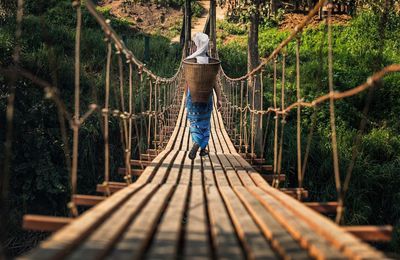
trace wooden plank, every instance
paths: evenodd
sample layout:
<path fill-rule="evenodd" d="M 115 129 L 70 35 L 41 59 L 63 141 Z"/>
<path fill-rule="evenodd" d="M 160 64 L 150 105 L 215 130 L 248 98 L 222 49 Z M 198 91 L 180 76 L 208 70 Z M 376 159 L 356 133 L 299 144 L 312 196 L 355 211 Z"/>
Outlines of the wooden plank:
<path fill-rule="evenodd" d="M 245 249 L 247 257 L 251 259 L 278 259 L 275 254 L 273 250 L 270 246 L 267 240 L 262 235 L 260 230 L 255 223 L 242 204 L 233 191 L 230 187 L 225 186 L 220 188 L 221 193 L 229 212 L 237 233 L 241 242 Z"/>
<path fill-rule="evenodd" d="M 108 259 L 143 259 L 144 251 L 148 245 L 153 234 L 157 226 L 157 224 L 174 190 L 174 185 L 164 184 L 160 188 L 155 194 L 153 193 L 150 200 L 140 212 L 140 214 L 134 219 L 132 223 L 124 228 L 125 232 L 114 249 Z"/>
<path fill-rule="evenodd" d="M 28 214 L 23 216 L 23 223 L 22 225 L 23 229 L 28 230 L 34 231 L 53 232 L 58 230 L 65 226 L 73 221 L 73 218 L 61 217 L 38 215 L 37 215 Z"/>
<path fill-rule="evenodd" d="M 304 205 L 305 205 L 321 214 L 335 214 L 337 209 L 338 203 L 339 202 L 305 202 Z"/>
<path fill-rule="evenodd" d="M 280 188 L 279 190 L 292 197 L 296 199 L 302 200 L 303 199 L 308 198 L 308 191 L 303 188 Z"/>
<path fill-rule="evenodd" d="M 189 127 L 185 127 L 185 129 L 183 133 L 183 139 L 180 150 L 185 151 L 187 151 L 191 149 L 191 147 L 189 147 L 189 140 L 191 137 L 189 129 Z"/>
<path fill-rule="evenodd" d="M 134 176 L 139 176 L 143 173 L 143 169 L 131 169 L 131 175 Z M 124 168 L 120 167 L 119 169 L 118 167 L 117 173 L 121 175 L 125 175 L 127 174 L 126 172 L 126 168 Z"/>
<path fill-rule="evenodd" d="M 150 181 L 153 174 L 159 165 L 170 152 L 173 148 L 175 144 L 175 141 L 177 137 L 179 132 L 181 131 L 181 127 L 180 127 L 182 123 L 184 108 L 184 101 L 185 97 L 183 97 L 183 100 L 181 105 L 180 112 L 178 119 L 177 124 L 174 129 L 174 131 L 166 147 L 152 162 L 153 165 L 148 166 L 136 182 L 141 184 L 146 183 Z"/>
<path fill-rule="evenodd" d="M 217 155 L 220 161 L 220 163 L 224 170 L 229 182 L 231 186 L 243 186 L 243 185 L 238 176 L 235 170 L 230 163 L 230 162 L 226 157 L 225 155 L 221 154 Z"/>
<path fill-rule="evenodd" d="M 176 259 L 177 257 L 178 249 L 182 227 L 182 220 L 184 217 L 185 206 L 189 190 L 189 185 L 178 185 L 172 198 L 158 227 L 155 235 L 154 240 L 151 244 L 148 252 L 146 255 L 146 259 Z"/>
<path fill-rule="evenodd" d="M 193 161 L 192 176 L 191 184 L 194 185 L 202 185 L 203 183 L 203 177 L 201 160 L 200 156 L 197 156 L 195 160 Z"/>
<path fill-rule="evenodd" d="M 217 121 L 218 121 L 217 116 L 215 110 L 214 111 L 212 114 L 213 119 L 214 117 L 214 123 L 213 121 L 216 130 L 215 132 L 216 136 L 218 139 L 221 146 L 221 149 L 223 153 L 229 153 L 230 151 L 228 147 L 227 143 L 221 131 L 221 129 Z"/>
<path fill-rule="evenodd" d="M 237 157 L 241 157 L 235 152 L 234 154 L 226 154 L 227 159 L 231 162 L 232 165 L 235 169 L 244 186 L 255 186 L 255 184 L 247 172 L 245 168 L 241 165 L 237 159 Z"/>
<path fill-rule="evenodd" d="M 68 259 L 97 259 L 102 258 L 108 254 L 113 247 L 115 243 L 126 229 L 126 227 L 141 210 L 148 200 L 153 197 L 159 186 L 152 184 L 148 184 L 128 200 L 122 207 L 115 211 L 115 213 L 105 220 L 105 222 L 90 235 L 87 240 L 82 243 L 79 248 L 78 247 Z"/>
<path fill-rule="evenodd" d="M 272 172 L 273 170 L 273 166 L 271 165 L 263 165 L 255 164 L 251 166 L 256 170 L 260 172 Z M 250 160 L 251 162 L 251 159 Z"/>
<path fill-rule="evenodd" d="M 251 163 L 255 165 L 261 165 L 266 163 L 267 162 L 266 159 L 262 158 L 250 158 L 245 160 L 249 163 Z"/>
<path fill-rule="evenodd" d="M 129 185 L 125 182 L 109 182 L 107 183 L 111 186 L 124 188 L 128 186 Z"/>
<path fill-rule="evenodd" d="M 167 156 L 170 152 L 171 151 L 166 149 L 158 155 L 151 163 L 152 164 L 145 168 L 145 169 L 141 175 L 136 182 L 136 183 L 140 184 L 144 184 L 150 182 L 156 170 L 162 162 Z"/>
<path fill-rule="evenodd" d="M 252 168 L 250 164 L 241 156 L 238 153 L 238 156 L 235 156 L 236 159 L 242 166 L 247 172 L 248 174 L 256 185 L 259 186 L 269 186 L 268 182 L 256 171 Z"/>
<path fill-rule="evenodd" d="M 147 167 L 150 163 L 150 162 L 142 160 L 132 160 L 134 159 L 130 160 L 131 167 L 132 166 L 138 166 L 143 168 Z"/>
<path fill-rule="evenodd" d="M 158 155 L 159 154 L 159 150 L 155 149 L 147 149 L 147 153 L 151 155 Z"/>
<path fill-rule="evenodd" d="M 240 199 L 252 216 L 255 221 L 259 226 L 265 236 L 267 237 L 275 251 L 279 254 L 282 259 L 311 259 L 307 251 L 302 248 L 299 244 L 276 219 L 272 216 L 270 212 L 266 210 L 258 200 L 253 196 L 249 192 L 246 188 L 242 187 L 234 187 L 234 190 Z"/>
<path fill-rule="evenodd" d="M 178 147 L 178 149 L 185 151 L 186 151 L 190 148 L 188 148 L 190 135 L 189 126 L 189 122 L 187 118 L 187 112 L 185 109 L 185 113 L 183 118 L 181 134 L 183 139 L 182 143 L 179 145 L 174 147 Z"/>
<path fill-rule="evenodd" d="M 212 153 L 216 153 L 215 145 L 214 143 L 213 136 L 211 132 L 215 130 L 214 129 L 210 129 L 210 137 L 208 145 L 209 152 Z"/>
<path fill-rule="evenodd" d="M 273 179 L 274 179 L 274 175 L 272 174 L 261 174 L 261 178 L 262 176 L 267 182 L 272 183 Z M 281 175 L 276 175 L 276 177 L 279 181 L 280 182 L 284 182 L 286 179 L 286 175 L 284 174 L 279 174 Z"/>
<path fill-rule="evenodd" d="M 208 187 L 217 185 L 216 184 L 212 166 L 210 160 L 209 156 L 201 157 L 203 170 L 204 180 L 204 184 L 207 190 Z"/>
<path fill-rule="evenodd" d="M 218 186 L 229 186 L 229 183 L 221 165 L 217 158 L 216 154 L 210 153 L 209 156 L 212 166 L 214 170 L 214 173 L 216 180 Z"/>
<path fill-rule="evenodd" d="M 187 150 L 188 151 L 192 148 L 193 144 L 194 144 L 193 139 L 191 136 L 190 129 L 189 130 L 189 134 Z"/>
<path fill-rule="evenodd" d="M 347 257 L 342 254 L 339 249 L 335 248 L 329 243 L 324 239 L 319 236 L 312 228 L 301 221 L 299 221 L 296 215 L 286 208 L 281 206 L 274 198 L 257 187 L 250 187 L 249 190 L 275 218 L 281 225 L 285 227 L 290 234 L 304 247 L 308 249 L 310 255 L 319 259 L 347 259 Z"/>
<path fill-rule="evenodd" d="M 364 241 L 371 242 L 390 242 L 392 238 L 393 227 L 389 225 L 385 225 L 387 226 L 341 226 L 341 228 L 345 230 L 347 232 L 349 232 Z"/>
<path fill-rule="evenodd" d="M 124 186 L 118 185 L 114 185 L 109 183 L 108 188 L 102 184 L 98 184 L 96 187 L 96 191 L 100 193 L 108 193 L 108 189 L 109 190 L 111 194 L 115 193 L 121 190 L 126 187 L 126 185 Z"/>
<path fill-rule="evenodd" d="M 87 211 L 70 224 L 66 226 L 59 231 L 55 233 L 48 239 L 39 244 L 39 246 L 31 251 L 25 256 L 22 258 L 41 259 L 59 259 L 63 257 L 75 247 L 78 245 L 114 211 L 122 204 L 127 201 L 130 197 L 140 190 L 142 186 L 135 183 L 120 191 L 115 193 L 106 200 L 94 206 L 91 210 Z"/>
<path fill-rule="evenodd" d="M 244 259 L 244 255 L 241 249 L 236 233 L 222 199 L 216 187 L 211 185 L 207 190 L 206 194 L 208 203 L 208 211 L 210 216 L 211 232 L 213 238 L 215 253 L 218 259 Z"/>
<path fill-rule="evenodd" d="M 207 221 L 205 204 L 203 187 L 198 185 L 194 186 L 191 186 L 190 200 L 187 215 L 187 223 L 185 232 L 184 245 L 184 259 L 209 259 L 211 256 L 211 252 L 210 243 L 208 235 L 208 226 Z"/>
<path fill-rule="evenodd" d="M 192 169 L 192 159 L 191 161 L 188 157 L 188 153 L 186 152 L 184 156 L 184 160 L 182 166 L 181 175 L 179 180 L 179 184 L 185 185 L 189 185 L 191 181 Z"/>
<path fill-rule="evenodd" d="M 106 199 L 107 198 L 103 196 L 85 195 L 80 194 L 76 194 L 72 196 L 72 201 L 78 206 L 92 206 L 96 205 Z"/>
<path fill-rule="evenodd" d="M 216 153 L 222 154 L 223 153 L 222 146 L 219 139 L 218 138 L 216 133 L 216 129 L 214 128 L 211 129 L 210 138 L 211 136 L 214 142 L 214 146 Z"/>
<path fill-rule="evenodd" d="M 179 151 L 172 165 L 166 181 L 167 184 L 177 184 L 181 170 L 182 164 L 184 159 L 185 153 L 184 151 Z"/>
<path fill-rule="evenodd" d="M 187 115 L 185 118 L 185 119 L 183 135 L 183 139 L 182 143 L 180 147 L 180 150 L 186 151 L 190 150 L 191 147 L 189 147 L 189 139 L 191 139 L 190 129 L 189 127 L 190 125 L 187 119 Z"/>
<path fill-rule="evenodd" d="M 242 153 L 239 153 L 244 159 L 249 160 L 249 159 L 251 160 L 253 158 L 257 158 L 257 155 L 255 154 L 246 153 L 240 152 Z M 243 145 L 242 145 L 243 147 L 245 146 Z"/>
<path fill-rule="evenodd" d="M 142 160 L 146 160 L 150 162 L 151 161 L 153 160 L 158 156 L 146 154 L 141 154 L 140 157 Z"/>
<path fill-rule="evenodd" d="M 266 192 L 275 198 L 280 204 L 293 212 L 300 220 L 309 225 L 320 235 L 320 237 L 328 240 L 337 248 L 342 250 L 349 257 L 356 257 L 354 258 L 363 257 L 384 257 L 384 254 L 367 244 L 362 242 L 351 234 L 341 229 L 329 219 L 324 216 L 317 213 L 300 202 L 277 190 L 268 185 L 261 185 L 260 187 Z"/>
<path fill-rule="evenodd" d="M 214 102 L 215 112 L 218 124 L 219 131 L 221 131 L 222 135 L 225 139 L 225 141 L 228 147 L 229 151 L 229 153 L 236 153 L 236 150 L 225 128 L 225 126 L 223 122 L 221 113 L 217 111 L 216 107 L 216 103 L 217 99 L 216 100 L 216 95 L 214 95 Z"/>
<path fill-rule="evenodd" d="M 165 181 L 171 165 L 173 165 L 174 160 L 177 155 L 179 151 L 177 150 L 172 150 L 164 160 L 160 166 L 158 168 L 150 182 L 150 183 L 157 184 L 163 184 Z"/>

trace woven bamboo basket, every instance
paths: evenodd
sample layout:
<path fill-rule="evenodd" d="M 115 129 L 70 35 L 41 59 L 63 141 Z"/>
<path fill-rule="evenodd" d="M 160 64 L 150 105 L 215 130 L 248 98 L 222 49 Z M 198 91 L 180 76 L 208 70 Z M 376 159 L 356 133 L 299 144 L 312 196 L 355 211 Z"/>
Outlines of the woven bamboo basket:
<path fill-rule="evenodd" d="M 189 87 L 192 99 L 192 102 L 198 102 L 207 103 L 214 87 L 216 82 L 216 77 L 219 71 L 220 65 L 220 61 L 216 59 L 209 58 L 209 64 L 198 64 L 196 61 L 196 57 L 192 59 L 184 60 L 183 62 L 185 78 L 186 82 Z"/>

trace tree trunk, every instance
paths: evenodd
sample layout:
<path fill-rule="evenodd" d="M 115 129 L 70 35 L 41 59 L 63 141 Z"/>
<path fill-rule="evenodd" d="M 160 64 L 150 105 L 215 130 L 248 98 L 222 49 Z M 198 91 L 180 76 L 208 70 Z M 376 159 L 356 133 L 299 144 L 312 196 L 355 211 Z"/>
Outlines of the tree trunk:
<path fill-rule="evenodd" d="M 272 15 L 273 13 L 274 18 L 276 18 L 277 10 L 277 0 L 270 0 L 270 6 Z M 255 0 L 257 1 L 259 0 Z M 257 8 L 258 10 L 258 7 Z"/>
<path fill-rule="evenodd" d="M 189 46 L 191 39 L 191 1 L 189 0 L 185 0 L 185 47 L 184 52 L 185 50 L 185 56 L 188 56 L 189 52 Z"/>
<path fill-rule="evenodd" d="M 216 56 L 216 1 L 214 0 L 210 0 L 210 13 L 209 17 L 210 21 L 210 33 L 211 51 L 211 56 L 214 57 Z"/>
<path fill-rule="evenodd" d="M 185 25 L 186 21 L 185 16 L 183 16 L 183 20 L 180 34 L 180 44 L 181 48 L 184 48 L 185 46 L 185 31 L 186 33 Z"/>
<path fill-rule="evenodd" d="M 251 71 L 257 67 L 260 63 L 259 51 L 258 46 L 259 28 L 259 24 L 260 16 L 259 12 L 260 0 L 254 0 L 254 4 L 256 5 L 255 12 L 250 15 L 250 27 L 248 37 L 248 71 Z M 254 86 L 255 95 L 254 104 L 254 108 L 257 110 L 263 109 L 261 107 L 261 86 L 259 77 L 254 77 L 256 78 L 250 77 L 248 82 L 249 86 Z M 255 142 L 255 151 L 259 153 L 261 149 L 262 145 L 262 134 L 261 132 L 262 126 L 260 123 L 261 119 L 257 114 L 254 119 L 255 133 L 256 131 Z M 249 98 L 252 100 L 252 97 Z"/>

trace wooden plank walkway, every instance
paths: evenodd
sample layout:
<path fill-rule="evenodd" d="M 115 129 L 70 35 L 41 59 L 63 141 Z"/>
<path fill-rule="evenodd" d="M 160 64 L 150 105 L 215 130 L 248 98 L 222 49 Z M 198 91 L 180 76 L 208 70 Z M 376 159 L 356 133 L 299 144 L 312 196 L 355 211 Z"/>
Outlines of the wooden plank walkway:
<path fill-rule="evenodd" d="M 166 147 L 145 169 L 139 179 L 133 184 L 118 191 L 86 212 L 51 236 L 21 259 L 208 259 L 385 259 L 383 254 L 339 227 L 325 217 L 317 213 L 285 193 L 271 187 L 236 151 L 223 125 L 221 114 L 214 110 L 212 117 L 212 126 L 209 146 L 210 154 L 203 158 L 198 157 L 193 161 L 189 160 L 187 155 L 192 143 L 183 102 L 182 103 L 176 126 Z"/>

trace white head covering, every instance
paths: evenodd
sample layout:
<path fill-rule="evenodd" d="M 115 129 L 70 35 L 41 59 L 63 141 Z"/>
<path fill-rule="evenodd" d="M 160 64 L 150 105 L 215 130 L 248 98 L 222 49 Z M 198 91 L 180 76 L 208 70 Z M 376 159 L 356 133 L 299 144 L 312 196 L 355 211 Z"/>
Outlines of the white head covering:
<path fill-rule="evenodd" d="M 200 32 L 198 32 L 194 35 L 193 40 L 197 48 L 197 50 L 192 54 L 185 59 L 197 58 L 196 59 L 198 64 L 207 64 L 209 63 L 209 59 L 206 54 L 208 50 L 209 43 L 209 39 L 208 35 L 205 34 Z"/>

